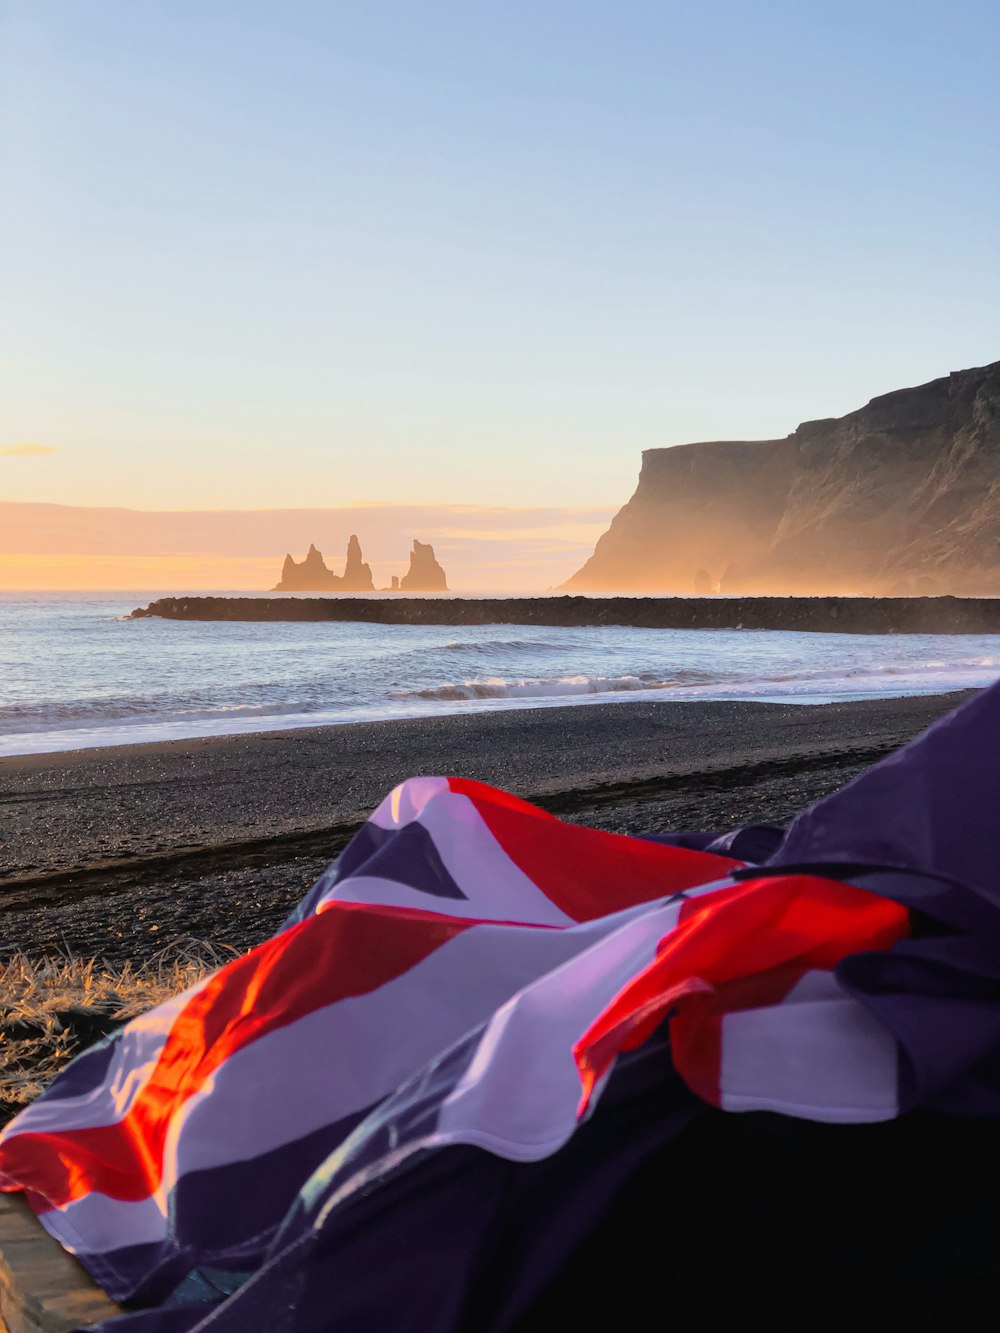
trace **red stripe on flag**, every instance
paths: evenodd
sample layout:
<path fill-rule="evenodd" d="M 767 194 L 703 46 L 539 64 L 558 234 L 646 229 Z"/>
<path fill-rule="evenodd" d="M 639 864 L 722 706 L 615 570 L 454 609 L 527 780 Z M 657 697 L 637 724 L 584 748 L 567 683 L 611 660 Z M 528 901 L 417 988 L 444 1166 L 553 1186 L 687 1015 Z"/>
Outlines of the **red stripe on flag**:
<path fill-rule="evenodd" d="M 565 823 L 536 807 L 482 783 L 450 777 L 450 790 L 466 796 L 510 860 L 562 911 L 576 921 L 587 921 L 648 901 L 725 878 L 742 863 L 726 857 L 664 845 Z"/>
<path fill-rule="evenodd" d="M 581 1115 L 595 1086 L 621 1050 L 639 1047 L 672 1009 L 671 1049 L 674 1066 L 697 1095 L 718 1105 L 722 1018 L 725 1014 L 779 1002 L 807 970 L 833 968 L 842 958 L 857 952 L 886 949 L 907 933 L 908 912 L 898 904 L 837 881 L 804 875 L 763 877 L 685 904 L 678 927 L 662 940 L 657 957 L 624 988 L 573 1047 L 583 1086 Z"/>
<path fill-rule="evenodd" d="M 419 911 L 337 902 L 222 968 L 191 999 L 175 1019 L 152 1075 L 126 1116 L 118 1123 L 57 1133 L 28 1132 L 13 1135 L 0 1148 L 0 1173 L 57 1208 L 94 1190 L 123 1201 L 141 1200 L 157 1190 L 161 1177 L 164 1145 L 172 1118 L 230 1056 L 262 1037 L 314 1011 L 349 997 L 368 993 L 401 975 L 475 922 Z"/>

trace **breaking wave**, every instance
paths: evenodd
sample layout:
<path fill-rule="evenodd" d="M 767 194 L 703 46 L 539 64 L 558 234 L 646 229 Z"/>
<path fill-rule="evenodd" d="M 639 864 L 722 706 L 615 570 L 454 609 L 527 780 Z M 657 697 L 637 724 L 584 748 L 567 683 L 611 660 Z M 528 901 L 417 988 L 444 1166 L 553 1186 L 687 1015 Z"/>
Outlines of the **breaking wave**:
<path fill-rule="evenodd" d="M 188 623 L 119 619 L 140 596 L 116 594 L 45 596 L 0 595 L 0 755 L 51 752 L 96 746 L 484 711 L 641 702 L 659 704 L 712 700 L 757 700 L 781 704 L 933 693 L 986 685 L 1000 674 L 1000 635 L 958 636 L 817 634 L 776 631 L 674 631 L 607 626 L 567 627 L 497 623 L 455 627 L 353 623 Z"/>
<path fill-rule="evenodd" d="M 78 703 L 44 700 L 37 704 L 0 706 L 0 731 L 7 734 L 35 731 L 41 727 L 91 727 L 116 726 L 129 721 L 137 725 L 149 722 L 176 724 L 231 719 L 237 723 L 244 718 L 268 718 L 306 710 L 308 705 L 296 702 L 279 701 L 263 704 L 239 703 L 221 703 L 185 707 L 178 701 L 171 701 L 174 707 L 160 701 L 137 698 L 114 698 L 109 700 L 82 700 Z"/>
<path fill-rule="evenodd" d="M 513 681 L 494 678 L 482 680 L 477 679 L 412 690 L 390 692 L 388 697 L 395 699 L 421 699 L 431 701 L 450 701 L 496 699 L 541 698 L 587 695 L 664 689 L 681 683 L 675 679 L 660 679 L 654 676 L 644 674 L 611 676 L 578 676 L 533 680 L 525 679 Z"/>
<path fill-rule="evenodd" d="M 479 641 L 466 641 L 452 640 L 428 651 L 453 652 L 459 651 L 472 653 L 481 652 L 552 652 L 565 651 L 568 642 L 557 643 L 540 640 L 506 639 L 494 639 Z"/>

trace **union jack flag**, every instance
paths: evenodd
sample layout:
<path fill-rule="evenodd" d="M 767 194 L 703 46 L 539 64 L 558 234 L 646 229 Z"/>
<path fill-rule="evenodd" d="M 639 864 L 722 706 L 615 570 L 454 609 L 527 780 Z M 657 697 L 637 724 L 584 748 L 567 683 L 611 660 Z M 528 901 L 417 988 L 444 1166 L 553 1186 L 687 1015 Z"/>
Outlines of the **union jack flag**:
<path fill-rule="evenodd" d="M 956 1026 L 954 1017 L 984 973 L 983 931 L 998 939 L 992 826 L 968 794 L 968 774 L 997 792 L 1000 687 L 993 687 L 857 782 L 802 815 L 763 865 L 749 858 L 753 837 L 638 839 L 572 826 L 500 790 L 458 778 L 412 778 L 390 793 L 276 936 L 82 1055 L 0 1135 L 0 1189 L 24 1191 L 44 1225 L 130 1313 L 113 1325 L 124 1333 L 404 1330 L 426 1333 L 511 1329 L 644 1154 L 708 1106 L 731 1112 L 760 1111 L 831 1124 L 887 1121 L 920 1104 L 962 1113 L 974 1098 L 966 1077 L 1000 1042 L 999 1004 Z M 582 1175 L 591 1196 L 545 1236 L 544 1260 L 523 1258 L 499 1299 L 471 1323 L 485 1231 L 498 1203 L 475 1185 L 484 1159 L 529 1173 L 531 1164 L 569 1162 L 586 1135 L 601 1148 Z M 430 1280 L 426 1268 L 448 1229 L 448 1282 Z M 1000 1114 L 1000 1082 L 977 1088 L 979 1112 Z M 629 1136 L 614 1135 L 614 1107 L 638 1106 Z M 941 987 L 941 951 L 947 952 L 949 985 Z"/>

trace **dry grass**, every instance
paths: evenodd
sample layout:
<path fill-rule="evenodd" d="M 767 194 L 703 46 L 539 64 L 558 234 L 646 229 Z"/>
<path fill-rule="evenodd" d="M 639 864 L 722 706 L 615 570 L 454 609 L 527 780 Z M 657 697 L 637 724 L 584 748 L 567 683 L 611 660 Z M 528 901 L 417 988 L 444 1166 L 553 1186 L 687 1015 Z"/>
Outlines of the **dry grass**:
<path fill-rule="evenodd" d="M 236 955 L 238 951 L 193 940 L 170 947 L 139 966 L 113 966 L 94 959 L 86 960 L 69 956 L 34 959 L 18 953 L 0 963 L 0 1124 L 37 1096 L 71 1058 L 116 1027 L 192 985 Z"/>

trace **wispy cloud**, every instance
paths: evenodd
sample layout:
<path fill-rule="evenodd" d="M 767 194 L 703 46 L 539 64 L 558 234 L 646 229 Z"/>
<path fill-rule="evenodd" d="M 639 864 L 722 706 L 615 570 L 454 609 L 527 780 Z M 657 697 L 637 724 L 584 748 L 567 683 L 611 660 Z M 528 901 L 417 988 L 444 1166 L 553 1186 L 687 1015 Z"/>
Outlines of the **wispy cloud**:
<path fill-rule="evenodd" d="M 12 445 L 0 446 L 0 457 L 40 456 L 52 454 L 58 451 L 52 446 L 33 443 L 18 443 Z"/>

